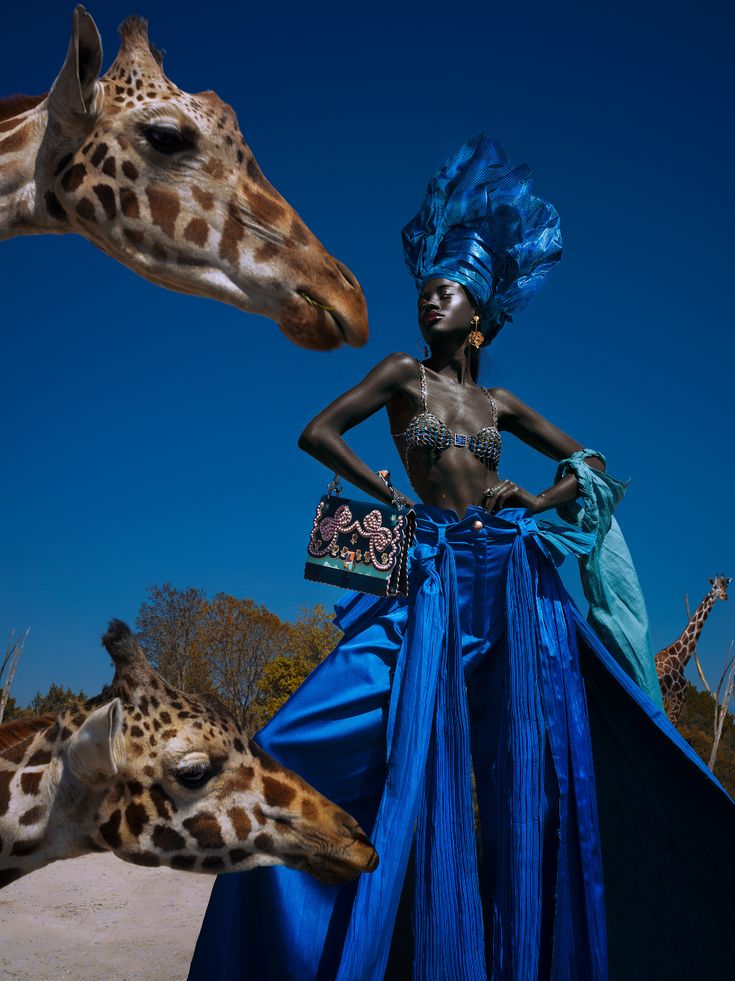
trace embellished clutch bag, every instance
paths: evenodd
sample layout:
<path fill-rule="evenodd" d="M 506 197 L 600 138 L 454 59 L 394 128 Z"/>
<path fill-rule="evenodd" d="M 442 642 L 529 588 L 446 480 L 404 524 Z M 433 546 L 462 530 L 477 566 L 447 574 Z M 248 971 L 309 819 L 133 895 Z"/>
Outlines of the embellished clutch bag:
<path fill-rule="evenodd" d="M 317 507 L 307 548 L 304 578 L 377 595 L 404 596 L 408 594 L 407 569 L 407 555 L 414 538 L 416 514 L 395 494 L 395 504 L 387 505 L 349 500 L 341 497 L 340 477 L 336 474 Z M 392 489 L 389 476 L 384 470 L 381 474 Z"/>

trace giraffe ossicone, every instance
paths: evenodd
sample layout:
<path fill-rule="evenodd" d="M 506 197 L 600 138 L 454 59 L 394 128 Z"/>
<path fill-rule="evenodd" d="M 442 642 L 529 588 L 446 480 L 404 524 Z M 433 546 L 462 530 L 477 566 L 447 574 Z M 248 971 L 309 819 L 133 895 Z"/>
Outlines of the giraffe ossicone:
<path fill-rule="evenodd" d="M 274 319 L 293 342 L 312 349 L 331 349 L 344 342 L 361 346 L 368 338 L 366 303 L 357 279 L 344 264 L 330 255 L 283 197 L 266 180 L 241 133 L 234 111 L 213 92 L 185 93 L 164 75 L 161 53 L 149 43 L 146 20 L 130 16 L 120 25 L 121 47 L 110 69 L 101 77 L 102 47 L 95 21 L 81 4 L 72 14 L 72 35 L 64 64 L 47 95 L 0 100 L 0 239 L 36 233 L 77 233 L 138 274 L 167 289 L 211 298 Z"/>
<path fill-rule="evenodd" d="M 327 884 L 346 882 L 377 868 L 378 856 L 355 820 L 242 734 L 232 716 L 216 700 L 177 692 L 151 668 L 127 625 L 113 620 L 103 641 L 116 666 L 112 684 L 83 706 L 66 709 L 56 718 L 49 716 L 0 724 L 0 888 L 51 862 L 106 850 L 131 863 L 213 874 L 275 864 L 306 871 Z"/>

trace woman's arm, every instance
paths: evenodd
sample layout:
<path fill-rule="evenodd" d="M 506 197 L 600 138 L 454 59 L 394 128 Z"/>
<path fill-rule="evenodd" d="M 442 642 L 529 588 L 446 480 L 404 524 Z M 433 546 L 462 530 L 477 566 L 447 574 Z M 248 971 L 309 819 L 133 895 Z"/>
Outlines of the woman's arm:
<path fill-rule="evenodd" d="M 558 461 L 584 448 L 583 446 L 563 431 L 551 423 L 512 393 L 505 389 L 493 389 L 494 394 L 500 406 L 500 416 L 503 429 L 511 433 L 536 450 Z M 536 513 L 554 508 L 579 496 L 579 486 L 574 474 L 569 474 L 536 496 L 532 510 Z M 603 471 L 605 465 L 596 457 L 586 457 L 585 461 L 592 468 Z M 502 492 L 495 497 L 501 499 L 499 506 L 503 506 Z M 499 507 L 494 498 L 494 509 Z M 512 493 L 503 495 L 512 498 Z"/>
<path fill-rule="evenodd" d="M 361 382 L 340 396 L 313 419 L 305 428 L 299 439 L 298 446 L 339 474 L 351 483 L 381 501 L 390 502 L 391 494 L 384 481 L 354 453 L 342 438 L 343 434 L 385 406 L 404 386 L 406 381 L 416 374 L 416 361 L 407 354 L 397 353 L 390 355 L 372 369 Z"/>

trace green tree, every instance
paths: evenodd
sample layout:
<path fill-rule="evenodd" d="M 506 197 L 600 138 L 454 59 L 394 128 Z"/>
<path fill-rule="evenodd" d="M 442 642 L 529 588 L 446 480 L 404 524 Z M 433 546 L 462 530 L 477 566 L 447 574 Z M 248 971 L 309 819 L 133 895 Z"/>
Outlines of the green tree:
<path fill-rule="evenodd" d="M 8 698 L 2 722 L 8 722 L 35 714 L 28 708 L 23 708 L 18 705 L 14 697 L 11 694 Z"/>
<path fill-rule="evenodd" d="M 87 700 L 87 694 L 81 689 L 77 694 L 69 687 L 65 688 L 53 682 L 44 696 L 38 691 L 31 701 L 29 707 L 35 715 L 56 714 L 66 708 L 81 704 Z"/>
<path fill-rule="evenodd" d="M 708 764 L 713 743 L 715 702 L 711 695 L 688 684 L 677 729 L 702 759 Z M 725 720 L 714 769 L 714 773 L 731 796 L 735 797 L 735 721 L 729 712 Z"/>

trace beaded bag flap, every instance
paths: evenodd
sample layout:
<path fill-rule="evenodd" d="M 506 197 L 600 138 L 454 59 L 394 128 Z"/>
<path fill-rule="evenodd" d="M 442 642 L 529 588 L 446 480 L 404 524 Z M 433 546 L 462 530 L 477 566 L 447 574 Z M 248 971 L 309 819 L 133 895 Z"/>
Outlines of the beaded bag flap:
<path fill-rule="evenodd" d="M 306 579 L 377 595 L 408 595 L 407 556 L 415 534 L 415 514 L 411 509 L 345 499 L 340 496 L 341 486 L 336 476 L 317 507 L 309 540 L 304 574 Z"/>

